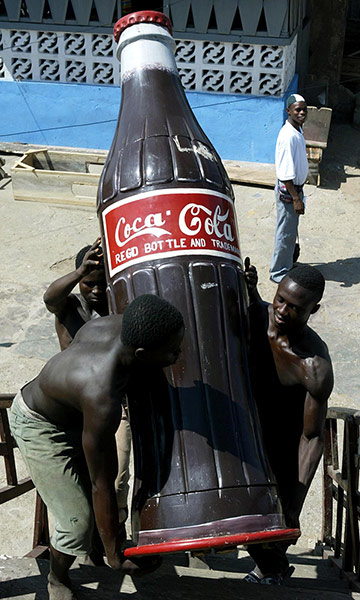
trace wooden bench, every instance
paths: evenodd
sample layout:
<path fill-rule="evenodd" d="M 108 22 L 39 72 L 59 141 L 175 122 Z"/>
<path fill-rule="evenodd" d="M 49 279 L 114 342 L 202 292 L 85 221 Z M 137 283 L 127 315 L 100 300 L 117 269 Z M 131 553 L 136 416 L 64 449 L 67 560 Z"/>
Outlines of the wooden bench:
<path fill-rule="evenodd" d="M 18 480 L 14 451 L 16 443 L 10 431 L 8 416 L 7 412 L 10 407 L 16 394 L 0 394 L 0 455 L 4 457 L 6 477 L 7 485 L 0 488 L 0 505 L 22 495 L 31 490 L 35 487 L 30 477 Z M 38 558 L 48 558 L 49 534 L 47 508 L 37 492 L 36 498 L 34 524 L 33 543 L 32 550 L 24 556 Z"/>
<path fill-rule="evenodd" d="M 360 549 L 359 534 L 360 502 L 359 485 L 360 463 L 359 445 L 360 439 L 360 410 L 341 407 L 329 407 L 327 414 L 324 439 L 323 500 L 323 520 L 321 542 L 324 557 L 329 558 L 341 573 L 342 578 L 347 579 L 350 583 L 352 588 L 360 593 Z"/>
<path fill-rule="evenodd" d="M 332 109 L 324 107 L 319 109 L 316 107 L 308 106 L 308 115 L 303 127 L 304 135 L 306 142 L 306 146 L 309 168 L 307 183 L 318 186 L 320 182 L 319 166 L 322 159 L 323 150 L 327 147 L 327 143 L 331 120 L 332 113 Z"/>

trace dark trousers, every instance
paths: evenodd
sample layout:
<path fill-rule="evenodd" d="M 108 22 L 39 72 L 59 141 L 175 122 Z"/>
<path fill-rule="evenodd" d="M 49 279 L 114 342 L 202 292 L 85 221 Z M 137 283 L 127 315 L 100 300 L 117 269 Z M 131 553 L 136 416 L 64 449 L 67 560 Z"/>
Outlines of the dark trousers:
<path fill-rule="evenodd" d="M 273 542 L 266 544 L 252 544 L 247 547 L 247 551 L 256 563 L 263 575 L 285 573 L 289 567 L 289 563 L 286 556 L 286 552 L 290 544 L 287 542 Z"/>

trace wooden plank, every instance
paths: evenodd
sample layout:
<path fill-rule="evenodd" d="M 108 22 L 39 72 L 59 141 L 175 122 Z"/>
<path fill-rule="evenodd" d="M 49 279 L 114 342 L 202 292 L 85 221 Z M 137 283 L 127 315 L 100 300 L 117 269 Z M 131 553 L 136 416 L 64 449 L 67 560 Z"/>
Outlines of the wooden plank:
<path fill-rule="evenodd" d="M 6 442 L 0 442 L 0 456 L 8 456 L 9 454 L 9 450 L 8 446 Z"/>
<path fill-rule="evenodd" d="M 11 398 L 7 399 L 0 399 L 0 410 L 3 409 L 7 409 L 11 407 L 13 399 Z"/>
<path fill-rule="evenodd" d="M 326 148 L 332 114 L 332 109 L 325 107 L 318 108 L 316 107 L 308 106 L 308 112 L 306 121 L 305 121 L 303 129 L 306 142 L 310 142 L 312 140 L 318 142 L 322 142 Z"/>
<path fill-rule="evenodd" d="M 258 186 L 271 188 L 275 187 L 276 177 L 275 165 L 270 163 L 261 163 L 225 160 L 223 162 L 231 183 L 240 183 Z M 309 171 L 307 183 L 318 185 L 319 180 L 318 171 L 318 164 L 321 160 L 322 156 L 322 148 L 327 146 L 317 142 L 314 146 L 307 145 L 307 155 L 309 163 Z"/>
<path fill-rule="evenodd" d="M 330 477 L 343 489 L 346 491 L 348 490 L 348 481 L 342 477 L 341 471 L 335 470 L 330 464 L 327 468 L 327 472 Z"/>
<path fill-rule="evenodd" d="M 331 540 L 332 530 L 333 501 L 332 492 L 332 481 L 329 475 L 328 470 L 332 463 L 331 440 L 331 420 L 327 419 L 325 425 L 325 437 L 323 461 L 323 485 L 322 508 L 322 529 L 321 540 L 326 543 L 329 544 Z"/>
<path fill-rule="evenodd" d="M 48 515 L 47 508 L 38 492 L 36 494 L 36 502 L 34 522 L 33 549 L 41 546 L 49 546 L 50 540 L 49 534 Z"/>
<path fill-rule="evenodd" d="M 15 394 L 0 394 L 0 409 L 5 409 L 10 408 L 13 400 L 15 396 Z"/>
<path fill-rule="evenodd" d="M 0 409 L 0 437 L 1 441 L 5 443 L 6 447 L 6 451 L 4 453 L 4 458 L 7 482 L 9 485 L 13 486 L 17 485 L 18 481 L 17 477 L 14 453 L 13 450 L 14 446 L 13 442 L 13 438 L 10 431 L 9 421 L 8 420 L 7 409 Z"/>
<path fill-rule="evenodd" d="M 309 147 L 315 147 L 319 148 L 324 149 L 327 147 L 327 143 L 319 141 L 313 140 L 306 140 L 306 146 Z"/>
<path fill-rule="evenodd" d="M 60 204 L 95 207 L 97 192 L 101 171 L 105 161 L 106 154 L 100 152 L 96 153 L 54 151 L 43 148 L 26 152 L 11 169 L 13 195 L 15 200 L 42 202 Z"/>
<path fill-rule="evenodd" d="M 45 559 L 49 559 L 49 547 L 40 545 L 31 550 L 29 553 L 25 554 L 23 558 Z"/>
<path fill-rule="evenodd" d="M 35 547 L 31 550 L 31 551 L 24 555 L 24 558 L 44 559 L 48 559 L 49 555 L 49 547 L 45 545 L 39 545 Z"/>
<path fill-rule="evenodd" d="M 35 487 L 30 477 L 20 480 L 16 486 L 5 486 L 0 489 L 0 505 L 29 491 Z"/>
<path fill-rule="evenodd" d="M 339 407 L 333 406 L 335 407 L 329 407 L 327 411 L 327 418 L 336 419 L 346 419 L 348 415 L 356 416 L 358 412 L 357 409 L 349 408 Z"/>
<path fill-rule="evenodd" d="M 25 156 L 12 169 L 13 188 L 14 198 L 18 200 L 70 205 L 95 207 L 97 189 L 100 177 L 100 171 L 105 160 L 105 154 L 96 154 L 74 153 L 70 152 L 66 160 L 70 160 L 72 156 L 78 161 L 84 160 L 84 172 L 55 171 L 30 168 L 26 170 L 22 168 L 25 164 Z M 275 165 L 271 163 L 261 163 L 241 161 L 224 160 L 223 163 L 231 182 L 273 188 L 276 181 Z M 308 157 L 311 163 L 310 168 L 316 168 L 316 163 L 321 160 L 321 149 L 326 146 L 326 142 L 316 141 L 307 143 L 307 149 Z M 48 152 L 49 156 L 59 161 L 60 153 L 66 157 L 66 153 L 54 152 Z M 314 183 L 318 176 L 315 174 Z M 30 156 L 30 150 L 26 156 Z"/>
<path fill-rule="evenodd" d="M 306 147 L 307 157 L 309 162 L 311 161 L 320 162 L 322 157 L 322 149 L 319 147 L 309 146 Z"/>
<path fill-rule="evenodd" d="M 56 205 L 79 206 L 91 207 L 96 208 L 96 199 L 87 197 L 77 197 L 77 196 L 60 199 L 56 198 L 48 198 L 22 197 L 18 196 L 14 199 L 24 201 L 45 203 L 54 204 Z"/>
<path fill-rule="evenodd" d="M 358 567 L 359 561 L 359 531 L 357 507 L 357 494 L 359 475 L 354 463 L 353 458 L 358 446 L 358 431 L 353 419 L 349 418 L 346 423 L 348 427 L 348 434 L 346 437 L 346 455 L 348 463 L 347 467 L 348 481 L 348 492 L 347 496 L 348 504 L 349 522 L 351 538 L 352 552 L 352 563 L 355 569 Z"/>
<path fill-rule="evenodd" d="M 258 185 L 265 187 L 273 188 L 276 181 L 275 165 L 267 163 L 258 163 L 228 160 L 224 160 L 223 163 L 231 182 Z"/>

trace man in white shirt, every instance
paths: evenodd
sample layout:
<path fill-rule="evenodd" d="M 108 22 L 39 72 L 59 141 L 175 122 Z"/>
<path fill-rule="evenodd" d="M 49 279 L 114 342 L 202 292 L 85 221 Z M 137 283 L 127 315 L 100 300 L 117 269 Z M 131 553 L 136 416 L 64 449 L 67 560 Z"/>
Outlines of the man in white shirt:
<path fill-rule="evenodd" d="M 278 284 L 292 267 L 297 236 L 299 215 L 304 214 L 305 210 L 303 187 L 308 173 L 308 165 L 305 140 L 303 134 L 302 127 L 307 115 L 307 107 L 305 99 L 298 94 L 291 94 L 286 101 L 288 118 L 278 135 L 276 146 L 275 161 L 277 180 L 275 187 L 275 191 L 277 211 L 277 218 L 274 248 L 270 269 L 270 279 Z"/>

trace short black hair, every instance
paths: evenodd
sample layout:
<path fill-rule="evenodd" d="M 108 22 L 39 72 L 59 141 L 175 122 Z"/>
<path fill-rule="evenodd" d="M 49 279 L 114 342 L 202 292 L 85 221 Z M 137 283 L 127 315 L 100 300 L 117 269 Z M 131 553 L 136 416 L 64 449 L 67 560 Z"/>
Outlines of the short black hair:
<path fill-rule="evenodd" d="M 86 253 L 90 250 L 91 246 L 92 245 L 88 245 L 79 250 L 79 251 L 76 256 L 75 261 L 75 268 L 77 269 L 81 266 L 84 259 Z M 102 249 L 100 245 L 99 248 L 99 252 L 102 253 Z"/>
<path fill-rule="evenodd" d="M 85 255 L 91 247 L 92 246 L 88 245 L 79 250 L 79 251 L 76 256 L 75 261 L 75 268 L 77 269 L 81 266 Z"/>
<path fill-rule="evenodd" d="M 155 295 L 149 294 L 144 294 L 132 301 L 126 309 L 123 316 L 121 338 L 122 342 L 126 345 L 135 348 L 151 348 L 164 341 L 170 336 L 179 330 L 184 324 L 182 315 L 177 308 L 165 300 Z"/>
<path fill-rule="evenodd" d="M 325 285 L 325 281 L 324 277 L 320 271 L 316 268 L 309 265 L 297 265 L 288 272 L 286 276 L 290 278 L 299 285 L 304 288 L 312 291 L 317 302 L 321 299 L 324 291 Z"/>

